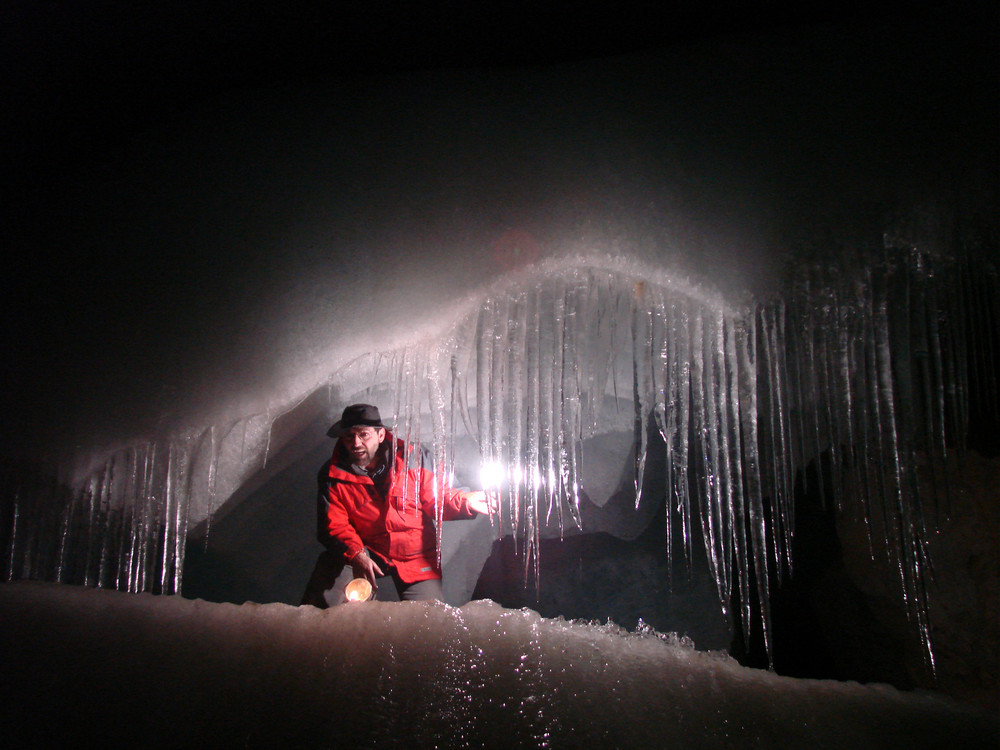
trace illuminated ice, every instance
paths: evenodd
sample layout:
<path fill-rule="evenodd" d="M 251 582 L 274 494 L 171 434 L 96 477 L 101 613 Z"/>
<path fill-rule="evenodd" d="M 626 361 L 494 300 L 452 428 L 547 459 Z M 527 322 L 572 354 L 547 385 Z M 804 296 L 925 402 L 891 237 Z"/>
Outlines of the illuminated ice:
<path fill-rule="evenodd" d="M 970 294 L 992 293 L 988 274 L 984 288 L 965 265 L 891 247 L 886 264 L 845 269 L 802 268 L 784 295 L 734 306 L 699 285 L 618 257 L 578 257 L 540 264 L 467 298 L 427 337 L 354 360 L 319 386 L 341 396 L 328 404 L 332 414 L 354 399 L 378 403 L 407 445 L 428 444 L 439 476 L 456 476 L 455 454 L 470 443 L 503 495 L 498 531 L 524 540 L 536 577 L 539 539 L 586 528 L 584 515 L 599 515 L 602 498 L 589 499 L 584 447 L 590 439 L 612 432 L 633 433 L 635 505 L 639 509 L 648 450 L 665 451 L 668 537 L 672 523 L 680 528 L 681 550 L 666 544 L 665 555 L 691 558 L 696 524 L 724 612 L 735 593 L 746 635 L 758 603 L 765 641 L 769 638 L 768 583 L 790 571 L 794 529 L 793 478 L 810 462 L 828 452 L 833 476 L 819 486 L 832 488 L 835 503 L 856 503 L 878 548 L 897 562 L 901 594 L 932 659 L 926 595 L 928 513 L 939 499 L 915 472 L 918 452 L 939 467 L 968 419 L 968 370 L 989 353 L 971 349 L 965 337 L 978 325 L 977 302 L 962 302 Z M 25 510 L 15 504 L 7 578 L 39 577 L 135 591 L 180 591 L 186 535 L 196 523 L 206 528 L 212 513 L 274 451 L 276 414 L 253 414 L 235 423 L 120 450 L 84 478 L 77 493 Z M 996 380 L 985 384 L 986 393 L 996 393 Z"/>
<path fill-rule="evenodd" d="M 742 667 L 724 654 L 697 651 L 689 641 L 647 629 L 631 634 L 612 625 L 545 619 L 528 610 L 509 610 L 484 600 L 458 608 L 440 604 L 368 602 L 326 610 L 277 604 L 240 606 L 34 583 L 0 584 L 3 653 L 0 674 L 8 689 L 0 710 L 6 741 L 22 748 L 89 744 L 123 747 L 346 748 L 519 747 L 852 748 L 996 747 L 997 718 L 930 694 L 904 693 L 888 686 L 792 679 Z"/>

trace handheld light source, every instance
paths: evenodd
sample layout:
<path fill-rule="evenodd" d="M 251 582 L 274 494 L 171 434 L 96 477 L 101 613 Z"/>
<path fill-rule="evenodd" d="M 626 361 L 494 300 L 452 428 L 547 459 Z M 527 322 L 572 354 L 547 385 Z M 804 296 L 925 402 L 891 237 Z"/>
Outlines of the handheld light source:
<path fill-rule="evenodd" d="M 482 488 L 487 492 L 499 490 L 501 484 L 504 477 L 504 469 L 501 463 L 496 461 L 487 461 L 483 463 L 480 474 Z"/>
<path fill-rule="evenodd" d="M 355 602 L 368 601 L 373 597 L 374 591 L 370 582 L 364 578 L 355 578 L 345 587 L 345 598 L 347 602 Z"/>

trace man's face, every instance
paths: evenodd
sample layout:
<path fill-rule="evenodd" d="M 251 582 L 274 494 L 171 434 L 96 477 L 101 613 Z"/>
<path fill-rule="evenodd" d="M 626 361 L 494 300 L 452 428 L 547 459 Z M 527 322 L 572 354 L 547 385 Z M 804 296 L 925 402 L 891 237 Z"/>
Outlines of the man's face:
<path fill-rule="evenodd" d="M 354 464 L 366 468 L 372 466 L 375 462 L 375 458 L 379 447 L 385 438 L 385 429 L 366 426 L 354 426 L 343 433 L 341 439 Z"/>

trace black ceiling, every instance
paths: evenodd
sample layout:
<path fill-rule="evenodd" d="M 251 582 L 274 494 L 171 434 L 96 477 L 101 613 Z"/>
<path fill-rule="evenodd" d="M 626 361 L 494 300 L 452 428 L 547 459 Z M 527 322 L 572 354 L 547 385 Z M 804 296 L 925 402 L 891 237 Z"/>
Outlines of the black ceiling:
<path fill-rule="evenodd" d="M 294 82 L 298 85 L 395 71 L 456 67 L 495 67 L 533 65 L 687 44 L 728 35 L 745 36 L 804 26 L 855 27 L 956 22 L 954 9 L 917 10 L 915 5 L 872 0 L 868 2 L 764 0 L 570 0 L 535 2 L 455 0 L 368 0 L 353 3 L 327 2 L 310 3 L 107 0 L 103 2 L 8 0 L 0 8 L 0 171 L 4 176 L 4 209 L 9 212 L 62 171 L 68 162 L 84 163 L 134 133 L 198 108 L 226 91 Z M 996 32 L 996 3 L 960 20 Z"/>
<path fill-rule="evenodd" d="M 891 6 L 823 0 L 800 4 L 779 0 L 706 0 L 678 2 L 644 0 L 535 2 L 475 2 L 471 0 L 370 0 L 352 3 L 189 2 L 8 0 L 0 10 L 0 91 L 4 100 L 5 172 L 45 171 L 68 153 L 114 139 L 118 134 L 142 127 L 177 108 L 193 107 L 227 89 L 291 80 L 305 80 L 424 68 L 521 65 L 597 56 L 682 43 L 722 34 L 745 33 L 798 24 L 861 24 L 894 16 Z"/>

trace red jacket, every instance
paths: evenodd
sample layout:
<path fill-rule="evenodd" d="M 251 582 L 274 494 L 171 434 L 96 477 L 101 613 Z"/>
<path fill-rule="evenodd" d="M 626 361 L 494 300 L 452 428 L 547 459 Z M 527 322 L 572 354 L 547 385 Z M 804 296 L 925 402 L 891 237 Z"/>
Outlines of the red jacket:
<path fill-rule="evenodd" d="M 426 458 L 416 449 L 410 462 L 418 465 L 408 469 L 404 464 L 404 446 L 402 441 L 396 441 L 396 458 L 384 498 L 372 479 L 341 467 L 341 446 L 339 440 L 330 463 L 326 495 L 326 532 L 346 545 L 345 559 L 350 560 L 366 546 L 394 565 L 401 579 L 407 583 L 442 577 L 437 558 L 437 543 L 434 523 L 435 513 L 435 478 L 429 467 L 425 468 Z M 444 486 L 441 499 L 444 520 L 474 517 L 476 513 L 468 508 L 466 493 Z M 389 459 L 388 447 L 395 438 L 387 431 L 381 454 L 384 461 Z"/>

